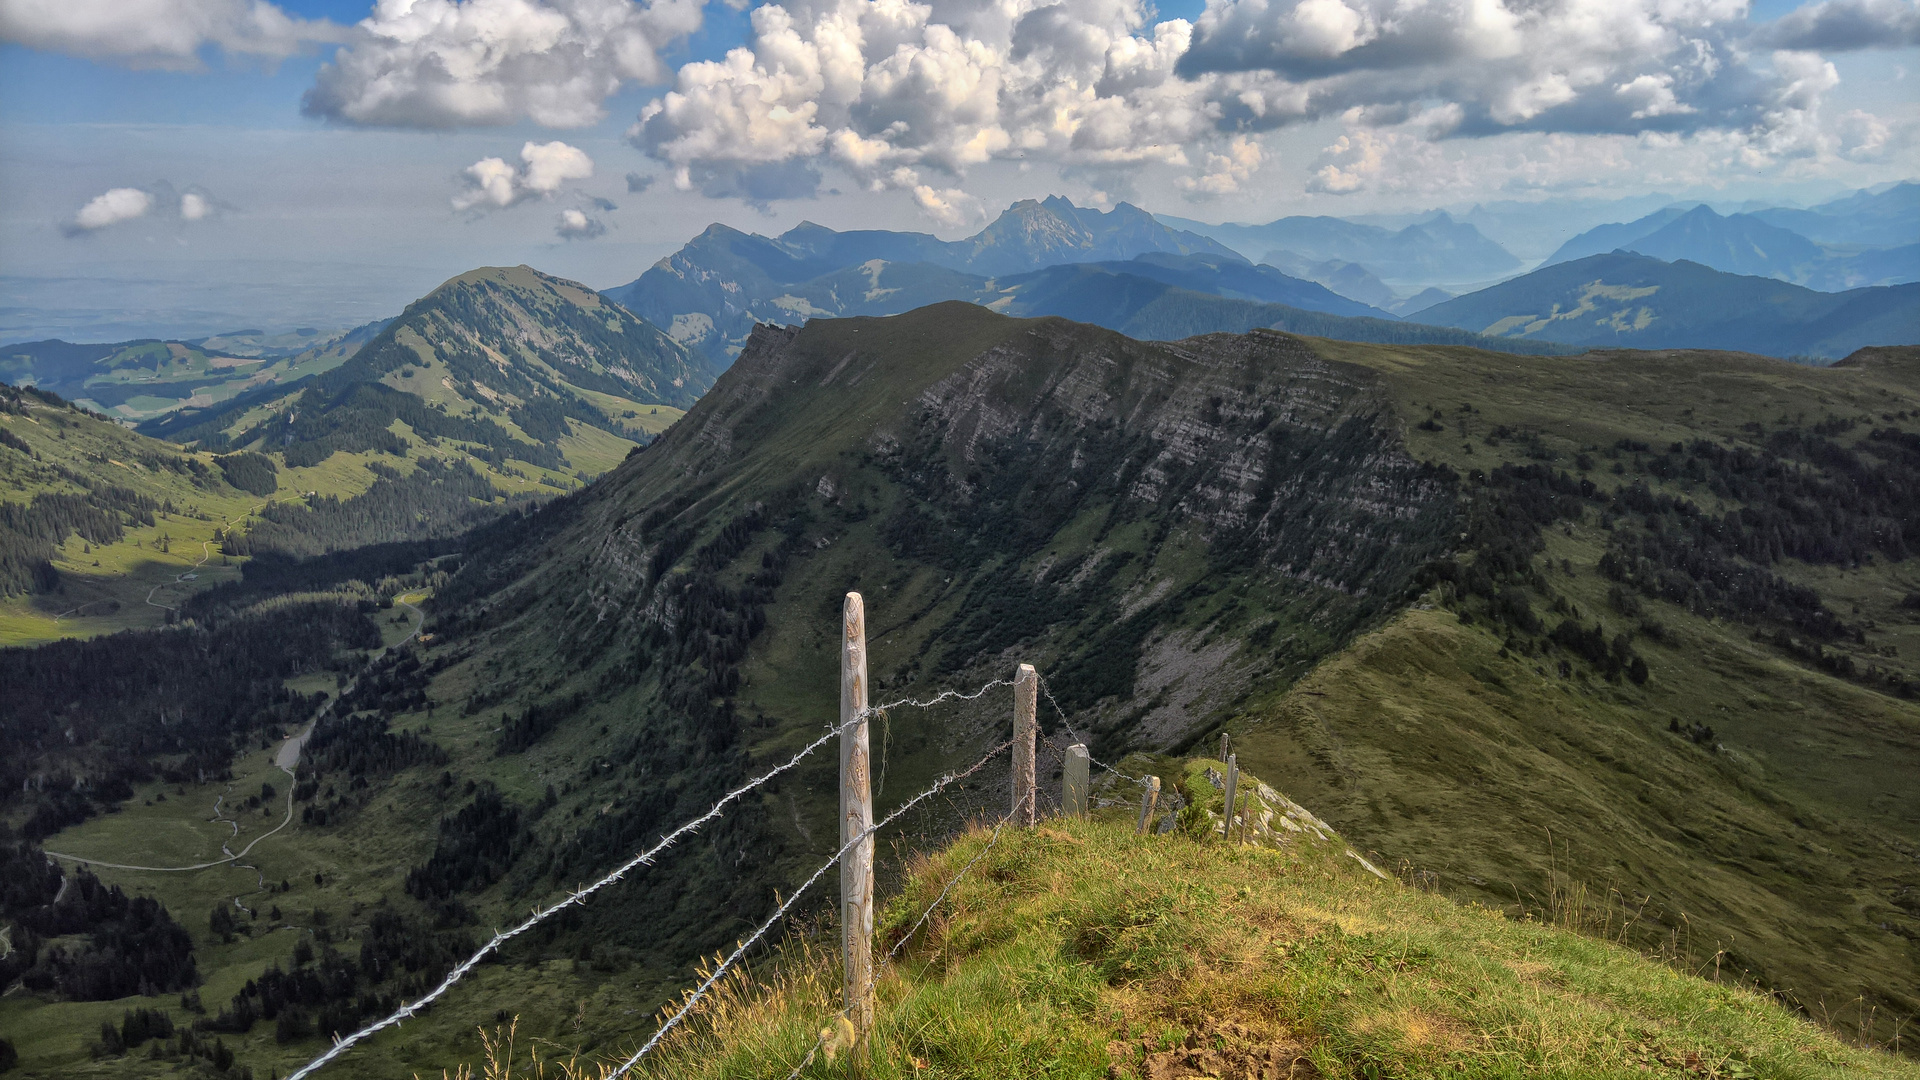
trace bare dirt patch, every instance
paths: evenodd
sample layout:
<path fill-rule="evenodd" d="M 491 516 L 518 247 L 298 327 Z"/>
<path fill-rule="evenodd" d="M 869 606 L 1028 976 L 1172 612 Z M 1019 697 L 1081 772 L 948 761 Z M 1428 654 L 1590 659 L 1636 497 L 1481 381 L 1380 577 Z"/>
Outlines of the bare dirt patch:
<path fill-rule="evenodd" d="M 1214 1020 L 1198 1031 L 1189 1034 L 1179 1047 L 1165 1048 L 1163 1041 L 1148 1039 L 1138 1043 L 1118 1041 L 1109 1044 L 1109 1076 L 1117 1080 L 1184 1080 L 1188 1078 L 1217 1078 L 1221 1080 L 1301 1080 L 1322 1076 L 1306 1055 L 1305 1046 L 1292 1038 L 1264 1034 L 1230 1020 Z"/>

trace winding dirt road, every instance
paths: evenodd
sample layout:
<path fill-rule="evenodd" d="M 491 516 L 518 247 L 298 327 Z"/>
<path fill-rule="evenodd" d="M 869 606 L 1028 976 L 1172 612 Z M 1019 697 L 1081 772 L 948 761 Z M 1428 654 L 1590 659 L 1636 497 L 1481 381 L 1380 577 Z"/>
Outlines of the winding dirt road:
<path fill-rule="evenodd" d="M 260 842 L 289 827 L 293 816 L 293 783 L 301 753 L 318 720 L 324 717 L 339 698 L 335 697 L 322 704 L 314 717 L 297 732 L 286 739 L 275 754 L 274 765 L 289 776 L 285 817 L 280 825 L 256 837 L 238 852 L 230 852 L 220 859 L 183 866 L 161 867 L 112 862 L 45 850 L 47 856 L 80 864 L 127 870 L 162 872 L 180 872 L 195 871 L 231 864 L 244 857 Z M 424 613 L 415 605 L 396 598 L 395 603 L 410 610 L 415 616 L 414 627 L 406 637 L 371 654 L 368 659 L 369 665 L 393 649 L 404 645 L 419 635 L 424 623 Z M 237 837 L 238 823 L 221 817 L 221 805 L 227 792 L 216 798 L 213 820 L 226 821 L 233 825 Z M 341 697 L 351 690 L 353 683 L 342 691 Z M 222 852 L 228 852 L 228 845 L 223 841 Z"/>
<path fill-rule="evenodd" d="M 203 554 L 200 560 L 180 575 L 176 576 L 172 582 L 162 582 L 150 589 L 145 601 L 147 605 L 170 611 L 178 610 L 167 605 L 156 603 L 153 599 L 153 594 L 159 589 L 172 584 L 178 584 L 196 576 L 198 570 L 210 560 L 210 547 L 212 540 L 203 541 Z M 263 502 L 250 509 L 247 513 L 236 518 L 227 518 L 223 527 L 228 530 L 232 528 L 234 521 L 251 517 L 267 504 Z"/>

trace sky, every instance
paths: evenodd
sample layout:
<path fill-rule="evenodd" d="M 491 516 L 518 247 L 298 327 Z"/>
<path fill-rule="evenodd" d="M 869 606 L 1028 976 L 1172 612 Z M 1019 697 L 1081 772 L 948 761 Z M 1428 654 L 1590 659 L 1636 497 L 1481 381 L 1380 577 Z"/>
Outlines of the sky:
<path fill-rule="evenodd" d="M 0 0 L 0 341 L 204 335 L 230 329 L 349 326 L 388 314 L 471 266 L 525 263 L 603 289 L 628 282 L 712 221 L 772 235 L 800 222 L 969 235 L 1015 200 L 1057 194 L 1097 208 L 1128 200 L 1155 212 L 1218 222 L 1319 214 L 1387 221 L 1436 209 L 1502 204 L 1533 225 L 1497 238 L 1530 260 L 1581 227 L 1637 216 L 1667 199 L 1799 205 L 1920 174 L 1920 0 L 1056 0 L 277 0 Z"/>

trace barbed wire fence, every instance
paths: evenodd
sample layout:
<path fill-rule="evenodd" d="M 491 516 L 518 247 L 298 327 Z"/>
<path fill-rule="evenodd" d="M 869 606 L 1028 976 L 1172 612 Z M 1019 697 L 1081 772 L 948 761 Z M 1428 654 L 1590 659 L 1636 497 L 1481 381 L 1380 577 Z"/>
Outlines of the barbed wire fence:
<path fill-rule="evenodd" d="M 857 846 L 911 810 L 922 801 L 937 794 L 951 784 L 971 776 L 1012 745 L 1011 739 L 994 748 L 965 770 L 945 774 L 931 785 L 849 840 L 829 859 L 824 863 L 765 921 L 719 965 L 713 969 L 694 991 L 685 996 L 681 1005 L 656 1031 L 652 1037 L 603 1080 L 613 1080 L 624 1075 L 657 1046 L 666 1035 L 685 1018 L 711 988 L 776 924 L 782 919 L 804 893 Z"/>
<path fill-rule="evenodd" d="M 1187 806 L 1187 797 L 1178 789 L 1162 792 L 1158 777 L 1151 774 L 1141 777 L 1127 774 L 1088 753 L 1087 758 L 1091 764 L 1118 779 L 1140 786 L 1143 790 L 1143 806 L 1139 828 L 1144 831 L 1158 818 L 1161 823 L 1153 829 L 1160 833 L 1170 832 L 1175 826 L 1180 813 Z M 1069 712 L 1058 702 L 1044 678 L 1038 678 L 1039 690 L 1055 711 L 1061 726 L 1084 747 L 1091 748 L 1092 739 L 1076 730 L 1069 719 Z M 1048 751 L 1064 762 L 1064 753 L 1049 740 L 1046 744 Z"/>
<path fill-rule="evenodd" d="M 934 912 L 964 877 L 992 851 L 1006 826 L 1013 821 L 1020 808 L 1027 800 L 1023 798 L 1021 804 L 1012 808 L 995 823 L 986 842 L 979 851 L 950 878 L 919 916 L 886 953 L 882 961 L 890 965 L 899 953 L 931 917 Z M 789 1074 L 787 1080 L 796 1080 L 826 1044 L 830 1029 L 824 1026 L 807 1052 Z"/>
<path fill-rule="evenodd" d="M 582 905 L 589 896 L 619 882 L 636 869 L 651 865 L 673 845 L 724 815 L 726 807 L 787 771 L 858 724 L 886 711 L 908 708 L 927 709 L 953 701 L 975 701 L 997 688 L 1011 686 L 1011 679 L 993 679 L 971 691 L 947 690 L 923 701 L 909 696 L 864 709 L 834 725 L 784 762 L 726 793 L 702 814 L 673 829 L 654 844 L 599 879 L 536 911 L 509 929 L 496 932 L 493 937 L 451 971 L 432 990 L 381 1019 L 338 1039 L 326 1052 L 288 1076 L 287 1080 L 302 1080 L 343 1055 L 356 1044 L 388 1028 L 398 1026 L 432 1004 L 504 944 L 568 908 Z"/>
<path fill-rule="evenodd" d="M 1065 711 L 1033 667 L 1022 663 L 1013 679 L 995 678 L 971 690 L 948 689 L 923 700 L 907 696 L 879 705 L 867 705 L 864 609 L 859 593 L 849 593 L 844 611 L 841 719 L 781 763 L 728 791 L 705 811 L 680 825 L 597 880 L 535 910 L 511 928 L 500 931 L 454 968 L 430 992 L 334 1042 L 328 1050 L 286 1078 L 305 1080 L 361 1042 L 420 1014 L 507 942 L 655 862 L 672 847 L 723 816 L 731 805 L 792 769 L 833 740 L 841 745 L 841 846 L 718 964 L 705 972 L 640 1047 L 607 1074 L 606 1080 L 625 1077 L 655 1050 L 836 865 L 842 868 L 841 920 L 847 970 L 845 1008 L 838 1012 L 854 1043 L 864 1049 L 877 979 L 872 963 L 873 836 L 931 798 L 974 775 L 1011 747 L 1009 784 L 1013 805 L 994 825 L 983 847 L 951 877 L 880 961 L 888 966 L 961 882 L 991 852 L 1010 823 L 1033 823 L 1037 810 L 1084 812 L 1091 808 L 1086 762 L 1114 776 L 1146 787 L 1150 781 L 1127 775 L 1087 754 L 1087 741 L 1072 726 Z M 901 709 L 929 709 L 951 702 L 972 702 L 1001 687 L 1014 687 L 1014 738 L 1001 742 L 965 769 L 948 772 L 877 820 L 873 819 L 867 720 Z M 1043 694 L 1059 716 L 1061 727 L 1079 742 L 1064 748 L 1037 734 L 1034 691 Z M 1068 792 L 1060 798 L 1034 781 L 1039 752 L 1060 763 Z M 788 1078 L 795 1080 L 826 1046 L 835 1029 L 825 1027 Z M 1143 830 L 1158 787 L 1156 778 L 1142 804 Z"/>

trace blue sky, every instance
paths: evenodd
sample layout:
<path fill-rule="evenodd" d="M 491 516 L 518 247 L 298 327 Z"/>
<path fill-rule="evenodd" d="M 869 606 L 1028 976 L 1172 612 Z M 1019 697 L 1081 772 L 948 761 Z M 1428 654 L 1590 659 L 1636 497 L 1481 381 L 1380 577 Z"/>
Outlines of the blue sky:
<path fill-rule="evenodd" d="M 1496 202 L 1533 204 L 1570 228 L 1617 218 L 1644 196 L 1806 204 L 1843 191 L 1920 175 L 1913 71 L 1920 70 L 1920 10 L 1912 0 L 1739 3 L 1735 0 L 1486 0 L 998 0 L 798 0 L 781 6 L 676 0 L 292 0 L 0 0 L 0 339 L 206 333 L 241 325 L 341 325 L 381 316 L 471 265 L 524 262 L 601 287 L 622 284 L 712 220 L 767 233 L 810 219 L 835 227 L 886 227 L 965 235 L 1015 199 L 1058 193 L 1092 206 L 1127 199 L 1155 211 L 1211 220 L 1266 220 L 1287 214 L 1394 215 Z M 1526 259 L 1548 238 L 1518 231 L 1504 240 Z"/>

